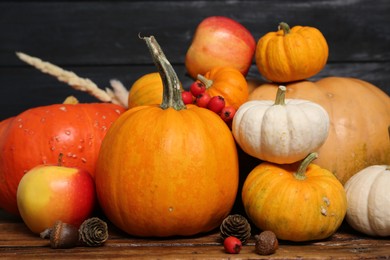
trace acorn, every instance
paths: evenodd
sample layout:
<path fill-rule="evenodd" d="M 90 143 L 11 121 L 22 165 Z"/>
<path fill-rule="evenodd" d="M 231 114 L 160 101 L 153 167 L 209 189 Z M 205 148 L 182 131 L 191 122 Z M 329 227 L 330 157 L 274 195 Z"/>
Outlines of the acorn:
<path fill-rule="evenodd" d="M 270 255 L 275 253 L 278 248 L 279 243 L 277 238 L 274 232 L 270 231 L 264 231 L 257 235 L 255 237 L 256 241 L 255 246 L 255 250 L 257 254 L 262 255 Z"/>
<path fill-rule="evenodd" d="M 50 244 L 51 248 L 55 249 L 59 249 L 70 248 L 77 246 L 79 241 L 79 234 L 78 230 L 75 226 L 65 223 L 61 221 L 56 221 L 53 227 L 47 229 L 40 234 L 41 238 L 47 239 L 48 237 L 50 240 Z"/>

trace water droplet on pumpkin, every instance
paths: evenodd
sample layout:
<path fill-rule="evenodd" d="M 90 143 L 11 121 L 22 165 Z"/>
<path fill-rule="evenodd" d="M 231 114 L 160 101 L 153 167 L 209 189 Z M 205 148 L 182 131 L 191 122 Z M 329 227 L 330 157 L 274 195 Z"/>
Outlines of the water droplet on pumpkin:
<path fill-rule="evenodd" d="M 323 197 L 323 200 L 327 207 L 328 206 L 330 205 L 330 201 L 327 197 Z"/>
<path fill-rule="evenodd" d="M 105 120 L 106 118 L 105 114 L 104 116 L 103 114 L 102 119 Z"/>
<path fill-rule="evenodd" d="M 49 148 L 51 149 L 49 150 L 54 151 L 55 149 L 55 147 L 53 146 Z"/>
<path fill-rule="evenodd" d="M 66 107 L 65 106 L 61 106 L 59 109 L 65 112 L 67 111 Z"/>
<path fill-rule="evenodd" d="M 23 127 L 23 124 L 19 124 L 18 127 L 21 128 Z"/>
<path fill-rule="evenodd" d="M 71 135 L 71 131 L 67 130 L 65 132 L 66 135 Z"/>
<path fill-rule="evenodd" d="M 121 114 L 121 111 L 117 109 L 114 111 L 118 114 Z"/>
<path fill-rule="evenodd" d="M 40 120 L 41 123 L 44 123 L 46 120 L 45 116 L 44 118 L 43 116 Z"/>
<path fill-rule="evenodd" d="M 87 162 L 86 158 L 83 158 L 82 156 L 81 160 L 84 164 L 85 163 Z"/>
<path fill-rule="evenodd" d="M 322 205 L 321 207 L 321 214 L 325 216 L 327 216 L 327 212 L 326 207 L 325 209 Z"/>
<path fill-rule="evenodd" d="M 169 212 L 173 212 L 174 208 L 173 207 L 169 207 L 168 210 Z"/>
<path fill-rule="evenodd" d="M 72 158 L 77 158 L 77 155 L 70 152 L 68 154 L 67 152 L 67 157 Z"/>

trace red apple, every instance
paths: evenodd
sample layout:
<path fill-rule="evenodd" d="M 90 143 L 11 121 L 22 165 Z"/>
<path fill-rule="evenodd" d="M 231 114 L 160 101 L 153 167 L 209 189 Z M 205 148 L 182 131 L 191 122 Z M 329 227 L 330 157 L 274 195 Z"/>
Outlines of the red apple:
<path fill-rule="evenodd" d="M 230 18 L 221 16 L 212 16 L 203 20 L 197 27 L 191 44 L 186 54 L 185 61 L 185 65 L 188 73 L 192 78 L 196 78 L 198 74 L 204 75 L 206 72 L 217 66 L 228 66 L 237 68 L 245 77 L 252 63 L 256 45 L 255 39 L 248 29 L 238 22 Z"/>
<path fill-rule="evenodd" d="M 61 166 L 40 165 L 27 172 L 22 178 L 18 186 L 17 193 L 17 203 L 20 214 L 24 222 L 33 233 L 39 234 L 47 228 L 52 227 L 57 220 L 79 227 L 82 222 L 90 216 L 94 208 L 96 197 L 94 181 L 90 174 L 87 171 L 76 168 Z"/>

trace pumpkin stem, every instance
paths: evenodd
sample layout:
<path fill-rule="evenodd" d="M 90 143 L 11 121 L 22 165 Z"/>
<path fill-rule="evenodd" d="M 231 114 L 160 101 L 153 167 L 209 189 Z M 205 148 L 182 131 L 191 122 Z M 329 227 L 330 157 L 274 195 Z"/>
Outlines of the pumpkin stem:
<path fill-rule="evenodd" d="M 181 95 L 181 88 L 179 79 L 175 71 L 163 52 L 160 46 L 156 40 L 154 36 L 146 37 L 138 36 L 145 41 L 148 48 L 152 56 L 154 62 L 158 70 L 162 80 L 163 84 L 163 97 L 162 104 L 159 106 L 163 109 L 172 108 L 176 110 L 181 110 L 186 108 Z"/>
<path fill-rule="evenodd" d="M 284 35 L 285 35 L 289 34 L 291 30 L 290 29 L 289 25 L 287 23 L 283 22 L 281 22 L 278 27 L 278 30 L 283 30 Z"/>
<path fill-rule="evenodd" d="M 197 79 L 203 83 L 205 85 L 206 89 L 210 88 L 213 84 L 213 80 L 209 79 L 204 76 L 200 74 L 198 74 L 197 77 Z"/>
<path fill-rule="evenodd" d="M 297 172 L 294 173 L 295 178 L 301 180 L 307 179 L 306 178 L 306 173 L 305 175 L 308 166 L 309 166 L 312 161 L 318 157 L 318 154 L 314 152 L 312 153 L 311 153 L 307 156 L 305 158 L 301 163 L 297 171 Z"/>
<path fill-rule="evenodd" d="M 276 94 L 276 97 L 274 105 L 285 105 L 285 97 L 286 87 L 281 85 L 281 87 L 280 85 Z"/>
<path fill-rule="evenodd" d="M 63 153 L 59 153 L 58 159 L 57 166 L 62 166 Z"/>

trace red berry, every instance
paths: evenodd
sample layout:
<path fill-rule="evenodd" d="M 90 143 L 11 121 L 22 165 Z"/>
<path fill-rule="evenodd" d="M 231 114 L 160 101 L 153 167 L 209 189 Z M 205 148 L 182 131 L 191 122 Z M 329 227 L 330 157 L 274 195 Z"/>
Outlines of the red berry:
<path fill-rule="evenodd" d="M 210 100 L 207 107 L 210 110 L 218 114 L 222 111 L 221 110 L 225 107 L 225 101 L 223 97 L 221 96 L 213 96 Z"/>
<path fill-rule="evenodd" d="M 236 112 L 236 109 L 234 107 L 230 106 L 228 106 L 224 107 L 221 111 L 220 116 L 225 122 L 231 122 Z"/>
<path fill-rule="evenodd" d="M 223 244 L 224 244 L 225 253 L 226 252 L 232 254 L 237 254 L 241 251 L 242 247 L 242 243 L 241 243 L 240 239 L 237 238 L 233 236 L 230 236 L 225 239 Z"/>
<path fill-rule="evenodd" d="M 194 97 L 196 97 L 201 94 L 205 92 L 206 90 L 206 86 L 200 81 L 196 81 L 192 83 L 189 89 L 190 89 L 190 91 Z"/>
<path fill-rule="evenodd" d="M 189 91 L 182 91 L 182 99 L 184 103 L 184 104 L 188 105 L 186 104 L 192 104 L 194 100 L 194 98 L 191 92 Z"/>
<path fill-rule="evenodd" d="M 208 104 L 211 99 L 211 96 L 206 92 L 199 94 L 196 99 L 195 101 L 196 105 L 203 108 L 207 108 Z"/>

